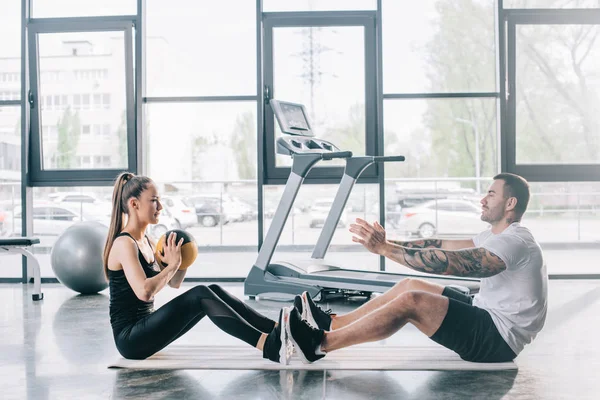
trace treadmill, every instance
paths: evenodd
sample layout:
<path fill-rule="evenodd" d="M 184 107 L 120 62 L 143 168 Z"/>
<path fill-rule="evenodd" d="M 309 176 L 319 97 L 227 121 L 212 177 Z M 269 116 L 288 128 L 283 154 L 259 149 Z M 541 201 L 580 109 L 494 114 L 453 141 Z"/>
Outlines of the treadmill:
<path fill-rule="evenodd" d="M 360 295 L 369 297 L 373 292 L 384 292 L 406 277 L 420 278 L 446 286 L 452 286 L 467 294 L 477 292 L 479 288 L 479 280 L 470 278 L 391 273 L 387 272 L 345 269 L 327 262 L 324 258 L 353 187 L 357 179 L 366 168 L 375 163 L 405 161 L 405 156 L 353 156 L 352 152 L 341 150 L 331 142 L 316 138 L 313 134 L 305 107 L 301 104 L 280 101 L 272 99 L 270 103 L 282 132 L 287 135 L 276 139 L 276 154 L 289 155 L 293 160 L 291 172 L 285 186 L 284 191 L 256 260 L 245 281 L 244 289 L 246 295 L 253 299 L 257 296 L 266 297 L 278 294 L 296 295 L 307 290 L 312 297 L 320 297 L 321 301 L 332 297 Z M 272 257 L 299 190 L 310 169 L 318 162 L 343 158 L 346 163 L 342 179 L 332 205 L 310 259 L 299 261 L 280 261 L 272 262 Z"/>

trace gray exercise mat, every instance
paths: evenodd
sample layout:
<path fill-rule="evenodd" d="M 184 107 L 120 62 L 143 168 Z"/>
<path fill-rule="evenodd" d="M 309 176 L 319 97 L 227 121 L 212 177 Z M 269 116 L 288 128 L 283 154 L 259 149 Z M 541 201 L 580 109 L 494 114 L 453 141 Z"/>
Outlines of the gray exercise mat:
<path fill-rule="evenodd" d="M 289 365 L 279 364 L 262 358 L 262 352 L 248 346 L 183 346 L 171 345 L 162 351 L 145 360 L 129 360 L 120 358 L 108 368 L 147 369 L 208 369 L 231 370 L 514 370 L 518 368 L 514 362 L 496 363 L 474 363 L 464 361 L 453 352 L 442 347 L 370 346 L 356 346 L 336 351 L 312 364 L 304 364 L 295 353 Z"/>

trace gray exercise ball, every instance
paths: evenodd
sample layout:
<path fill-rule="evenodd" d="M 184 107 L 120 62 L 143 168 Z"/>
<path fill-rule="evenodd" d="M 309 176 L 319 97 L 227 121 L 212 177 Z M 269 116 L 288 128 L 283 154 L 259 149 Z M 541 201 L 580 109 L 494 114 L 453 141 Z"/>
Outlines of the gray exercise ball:
<path fill-rule="evenodd" d="M 104 273 L 102 258 L 105 243 L 108 233 L 108 227 L 96 221 L 86 221 L 74 224 L 63 232 L 53 246 L 51 253 L 51 265 L 57 279 L 68 288 L 83 294 L 97 293 L 105 289 L 108 285 Z"/>

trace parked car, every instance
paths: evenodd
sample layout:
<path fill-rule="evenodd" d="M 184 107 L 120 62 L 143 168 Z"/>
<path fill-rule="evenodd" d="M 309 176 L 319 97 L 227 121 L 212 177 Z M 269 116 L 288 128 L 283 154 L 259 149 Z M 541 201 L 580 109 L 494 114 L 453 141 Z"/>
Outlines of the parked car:
<path fill-rule="evenodd" d="M 411 235 L 415 235 L 423 238 L 427 238 L 437 235 L 469 235 L 476 234 L 488 228 L 489 224 L 481 220 L 481 208 L 474 203 L 466 200 L 452 199 L 440 199 L 426 202 L 413 207 L 404 208 L 402 211 L 402 216 L 396 227 L 396 232 L 400 234 Z"/>
<path fill-rule="evenodd" d="M 111 211 L 101 207 L 94 208 L 86 211 L 81 215 L 78 211 L 78 206 L 59 205 L 52 202 L 36 202 L 32 209 L 33 227 L 33 235 L 44 236 L 59 236 L 62 232 L 75 223 L 82 221 L 97 221 L 108 227 L 110 223 Z M 165 232 L 178 226 L 167 209 L 163 209 L 159 218 L 159 222 L 154 225 L 149 225 L 147 232 L 150 237 L 156 240 Z M 4 230 L 3 236 L 21 236 L 22 212 L 21 207 L 17 206 L 12 212 L 5 213 Z"/>
<path fill-rule="evenodd" d="M 207 227 L 215 226 L 221 223 L 224 225 L 229 222 L 237 222 L 255 219 L 257 214 L 255 207 L 234 196 L 224 193 L 222 194 L 209 194 L 195 195 L 188 197 L 189 201 L 194 204 L 200 225 Z"/>
<path fill-rule="evenodd" d="M 0 236 L 4 236 L 6 231 L 5 221 L 6 217 L 6 211 L 2 209 L 0 209 Z"/>
<path fill-rule="evenodd" d="M 309 210 L 309 224 L 311 228 L 315 228 L 321 226 L 323 226 L 333 204 L 333 200 L 327 199 L 320 199 L 315 201 Z M 337 228 L 342 228 L 346 226 L 347 222 L 347 215 L 346 210 L 343 210 L 340 219 L 338 223 Z"/>
<path fill-rule="evenodd" d="M 235 196 L 228 195 L 224 197 L 224 204 L 226 209 L 229 209 L 233 212 L 241 214 L 241 221 L 249 221 L 257 219 L 258 213 L 256 205 L 254 205 L 240 198 Z"/>
<path fill-rule="evenodd" d="M 201 226 L 208 227 L 213 227 L 221 224 L 225 224 L 229 222 L 228 218 L 223 209 L 221 199 L 218 197 L 197 195 L 187 198 L 194 206 L 198 222 Z"/>
<path fill-rule="evenodd" d="M 56 192 L 48 195 L 48 198 L 53 201 L 59 203 L 63 202 L 76 203 L 97 203 L 102 201 L 92 193 L 74 192 Z"/>
<path fill-rule="evenodd" d="M 32 209 L 33 227 L 33 234 L 41 236 L 57 236 L 74 223 L 81 221 L 87 220 L 73 209 L 50 202 L 36 202 Z M 5 231 L 7 236 L 21 236 L 22 216 L 22 211 L 19 205 L 11 212 L 7 212 L 5 218 Z"/>
<path fill-rule="evenodd" d="M 161 196 L 161 202 L 164 208 L 168 209 L 175 220 L 178 224 L 179 228 L 184 228 L 195 226 L 199 223 L 194 204 L 188 199 L 184 197 L 166 195 L 168 196 Z"/>

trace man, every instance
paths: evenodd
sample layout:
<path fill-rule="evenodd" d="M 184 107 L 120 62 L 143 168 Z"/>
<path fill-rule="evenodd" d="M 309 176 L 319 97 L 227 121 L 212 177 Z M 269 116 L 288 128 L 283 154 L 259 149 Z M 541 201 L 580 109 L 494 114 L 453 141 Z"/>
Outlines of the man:
<path fill-rule="evenodd" d="M 373 253 L 381 255 L 417 271 L 435 274 L 481 278 L 480 292 L 472 298 L 450 288 L 417 279 L 405 279 L 380 296 L 371 300 L 352 312 L 344 315 L 329 315 L 314 304 L 306 292 L 296 298 L 286 327 L 290 338 L 304 361 L 312 362 L 324 357 L 326 353 L 356 344 L 380 340 L 389 337 L 410 322 L 434 341 L 454 351 L 464 360 L 475 362 L 504 362 L 513 360 L 544 326 L 547 309 L 547 275 L 541 249 L 528 229 L 519 224 L 527 207 L 530 195 L 528 182 L 518 175 L 503 173 L 496 176 L 485 197 L 481 200 L 483 221 L 489 222 L 492 228 L 477 235 L 471 240 L 441 240 L 435 239 L 404 242 L 386 240 L 385 230 L 377 222 L 372 225 L 359 218 L 350 228 L 354 241 L 360 243 Z"/>

